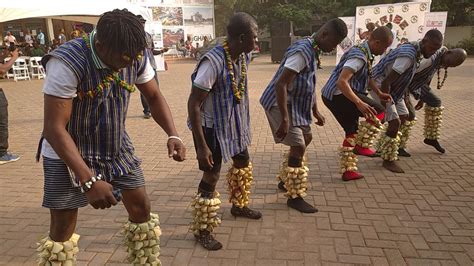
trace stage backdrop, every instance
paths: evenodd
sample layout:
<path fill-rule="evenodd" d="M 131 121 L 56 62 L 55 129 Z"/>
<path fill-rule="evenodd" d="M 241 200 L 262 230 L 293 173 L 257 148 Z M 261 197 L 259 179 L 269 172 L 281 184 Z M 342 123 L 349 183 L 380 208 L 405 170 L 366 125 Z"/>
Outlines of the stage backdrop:
<path fill-rule="evenodd" d="M 397 35 L 392 46 L 392 47 L 396 47 L 402 38 L 406 38 L 409 41 L 416 41 L 422 38 L 425 18 L 425 14 L 430 11 L 430 1 L 426 2 L 411 2 L 392 4 L 388 4 L 368 6 L 361 6 L 356 8 L 356 25 L 355 29 L 356 33 L 361 29 L 362 31 L 366 31 L 366 24 L 372 22 L 376 24 L 376 26 L 383 26 L 390 22 L 393 24 L 393 32 Z M 361 41 L 357 33 L 355 39 L 357 44 Z"/>
<path fill-rule="evenodd" d="M 348 32 L 348 34 L 346 38 L 337 46 L 336 65 L 340 62 L 339 61 L 343 54 L 353 46 L 355 39 L 355 17 L 339 17 L 340 19 L 344 21 L 347 26 Z"/>

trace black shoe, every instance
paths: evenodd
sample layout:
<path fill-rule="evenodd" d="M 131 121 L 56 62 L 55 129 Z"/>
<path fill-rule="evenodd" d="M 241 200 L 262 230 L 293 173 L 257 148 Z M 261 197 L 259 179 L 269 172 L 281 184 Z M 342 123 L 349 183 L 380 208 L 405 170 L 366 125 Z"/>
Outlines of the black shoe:
<path fill-rule="evenodd" d="M 281 180 L 278 184 L 278 188 L 282 191 L 287 192 L 287 190 L 284 185 L 284 182 L 282 181 Z"/>
<path fill-rule="evenodd" d="M 294 199 L 289 199 L 287 200 L 287 204 L 289 207 L 299 211 L 303 213 L 314 213 L 318 211 L 318 209 L 317 209 L 305 201 L 304 200 L 303 198 L 299 197 L 298 197 Z"/>
<path fill-rule="evenodd" d="M 151 114 L 152 113 L 144 113 L 144 117 L 143 115 L 144 119 L 150 119 L 152 117 Z"/>
<path fill-rule="evenodd" d="M 247 207 L 239 208 L 234 205 L 233 205 L 231 209 L 231 214 L 236 217 L 243 217 L 258 220 L 256 219 L 260 219 L 262 216 L 261 212 L 254 210 L 251 209 Z"/>
<path fill-rule="evenodd" d="M 432 146 L 439 152 L 443 154 L 444 154 L 446 150 L 442 147 L 440 145 L 438 141 L 439 140 L 433 139 L 435 140 L 431 139 L 424 139 L 424 143 L 428 145 Z"/>
<path fill-rule="evenodd" d="M 403 148 L 399 148 L 398 151 L 398 155 L 402 157 L 411 157 L 411 154 L 409 153 L 404 149 Z"/>
<path fill-rule="evenodd" d="M 205 231 L 200 231 L 200 234 L 195 236 L 196 241 L 200 243 L 205 249 L 210 250 L 218 250 L 222 248 L 223 247 L 221 243 L 215 239 L 213 235 L 208 231 L 204 230 Z"/>

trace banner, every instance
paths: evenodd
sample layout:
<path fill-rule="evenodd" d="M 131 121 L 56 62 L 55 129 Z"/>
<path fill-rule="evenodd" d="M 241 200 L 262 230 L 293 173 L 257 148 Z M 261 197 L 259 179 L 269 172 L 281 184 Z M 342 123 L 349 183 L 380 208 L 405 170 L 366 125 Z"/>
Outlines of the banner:
<path fill-rule="evenodd" d="M 339 62 L 339 61 L 343 54 L 353 46 L 355 39 L 355 24 L 356 18 L 354 17 L 339 17 L 340 19 L 344 21 L 346 25 L 348 30 L 348 34 L 346 38 L 337 46 L 336 62 L 336 66 Z"/>
<path fill-rule="evenodd" d="M 443 35 L 444 36 L 446 28 L 447 18 L 447 12 L 429 12 L 425 14 L 425 21 L 423 31 L 423 36 L 428 31 L 432 29 L 436 29 L 440 31 Z"/>
<path fill-rule="evenodd" d="M 395 48 L 402 39 L 408 41 L 418 41 L 422 36 L 424 27 L 425 15 L 430 9 L 430 2 L 411 2 L 392 4 L 388 4 L 356 7 L 356 31 L 355 44 L 362 42 L 358 33 L 366 30 L 366 23 L 373 22 L 377 27 L 386 25 L 387 23 L 391 23 L 393 27 L 392 31 L 395 37 L 391 48 Z"/>

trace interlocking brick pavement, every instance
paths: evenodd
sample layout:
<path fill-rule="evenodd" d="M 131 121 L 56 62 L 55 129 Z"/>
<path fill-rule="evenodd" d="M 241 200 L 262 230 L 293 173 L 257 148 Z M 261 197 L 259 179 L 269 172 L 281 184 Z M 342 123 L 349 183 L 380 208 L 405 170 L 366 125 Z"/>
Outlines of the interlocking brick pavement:
<path fill-rule="evenodd" d="M 132 96 L 127 123 L 128 131 L 141 158 L 153 211 L 160 214 L 162 226 L 162 261 L 164 265 L 333 265 L 358 264 L 391 265 L 472 265 L 474 258 L 474 143 L 471 136 L 474 131 L 472 92 L 474 59 L 470 58 L 461 67 L 449 70 L 449 77 L 444 88 L 438 92 L 446 107 L 442 140 L 448 152 L 442 156 L 422 143 L 423 116 L 421 111 L 409 145 L 412 158 L 401 158 L 400 162 L 406 174 L 394 174 L 382 169 L 380 158 L 360 158 L 360 168 L 367 178 L 353 182 L 342 182 L 338 170 L 337 149 L 343 138 L 343 133 L 333 117 L 318 99 L 320 109 L 326 117 L 327 123 L 324 127 L 313 127 L 314 139 L 308 150 L 311 187 L 308 200 L 315 203 L 320 211 L 315 214 L 301 214 L 287 208 L 285 196 L 277 190 L 275 177 L 284 147 L 274 144 L 264 113 L 257 101 L 277 67 L 264 55 L 251 64 L 249 76 L 253 141 L 250 152 L 256 170 L 251 205 L 263 212 L 263 220 L 253 221 L 232 217 L 229 212 L 230 204 L 225 201 L 222 209 L 223 223 L 215 232 L 224 245 L 222 251 L 208 252 L 196 244 L 187 229 L 191 218 L 186 210 L 199 182 L 201 174 L 198 170 L 190 131 L 186 127 L 186 104 L 190 86 L 190 77 L 195 61 L 169 61 L 169 72 L 159 74 L 162 90 L 170 105 L 177 127 L 188 148 L 188 160 L 181 164 L 168 160 L 165 148 L 166 135 L 151 121 L 143 119 L 138 94 Z M 0 166 L 0 265 L 33 265 L 35 258 L 35 242 L 48 231 L 49 211 L 41 207 L 43 180 L 41 164 L 33 161 L 42 127 L 42 81 L 25 81 L 21 82 L 1 81 L 9 101 L 10 123 L 10 150 L 23 156 L 20 161 Z M 122 205 L 106 210 L 95 210 L 89 207 L 80 210 L 77 232 L 81 235 L 79 265 L 124 265 L 125 252 L 121 244 L 120 227 L 128 218 Z M 318 90 L 322 87 L 334 65 L 332 57 L 324 57 L 323 62 L 324 69 L 318 75 Z M 220 181 L 218 188 L 227 200 L 225 180 Z"/>

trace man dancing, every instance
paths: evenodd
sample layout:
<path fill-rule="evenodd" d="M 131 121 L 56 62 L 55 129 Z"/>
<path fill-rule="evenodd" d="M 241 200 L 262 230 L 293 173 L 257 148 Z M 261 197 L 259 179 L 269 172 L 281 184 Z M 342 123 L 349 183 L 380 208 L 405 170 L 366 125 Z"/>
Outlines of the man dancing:
<path fill-rule="evenodd" d="M 236 13 L 230 20 L 227 26 L 227 38 L 222 45 L 217 46 L 205 54 L 198 64 L 191 77 L 193 86 L 188 102 L 188 112 L 199 164 L 199 169 L 203 171 L 203 177 L 199 185 L 197 194 L 192 203 L 194 217 L 190 228 L 198 242 L 205 248 L 209 250 L 219 250 L 223 245 L 213 237 L 212 231 L 221 222 L 217 214 L 220 204 L 219 194 L 215 189 L 220 173 L 222 160 L 227 161 L 232 158 L 233 164 L 227 175 L 228 188 L 232 204 L 231 215 L 255 219 L 260 219 L 262 215 L 257 211 L 248 208 L 251 184 L 253 179 L 252 172 L 252 166 L 247 148 L 251 141 L 248 92 L 247 87 L 247 71 L 250 60 L 249 53 L 256 47 L 258 27 L 255 20 L 248 13 Z"/>
<path fill-rule="evenodd" d="M 312 139 L 311 127 L 312 115 L 317 119 L 316 125 L 324 126 L 324 117 L 319 113 L 316 103 L 315 95 L 316 83 L 316 70 L 320 65 L 320 52 L 330 52 L 347 36 L 347 27 L 341 19 L 332 19 L 325 24 L 312 36 L 298 41 L 289 47 L 275 75 L 261 97 L 260 102 L 265 111 L 276 143 L 282 143 L 290 147 L 289 152 L 282 165 L 279 177 L 279 188 L 286 191 L 287 205 L 303 213 L 313 213 L 318 210 L 303 199 L 306 195 L 308 175 L 308 167 L 303 164 L 303 158 L 307 147 Z"/>
<path fill-rule="evenodd" d="M 388 127 L 384 135 L 381 140 L 380 150 L 383 161 L 383 167 L 390 171 L 397 173 L 402 173 L 405 171 L 396 163 L 400 141 L 398 132 L 401 124 L 405 123 L 408 113 L 404 98 L 407 89 L 422 58 L 428 58 L 434 54 L 442 45 L 443 38 L 442 33 L 434 29 L 427 32 L 421 41 L 402 44 L 397 48 L 389 52 L 373 69 L 373 78 L 377 86 L 372 87 L 371 96 L 386 106 L 385 120 L 388 121 Z M 381 93 L 390 93 L 393 101 L 387 102 L 377 96 Z"/>
<path fill-rule="evenodd" d="M 137 264 L 159 265 L 159 237 L 161 233 L 159 225 L 158 215 L 150 213 L 150 201 L 146 193 L 143 173 L 129 136 L 125 129 L 125 121 L 131 92 L 135 91 L 135 85 L 145 96 L 150 104 L 153 117 L 169 136 L 167 144 L 169 156 L 178 161 L 184 160 L 185 149 L 176 131 L 170 110 L 154 78 L 155 74 L 146 56 L 142 56 L 146 46 L 145 33 L 139 20 L 130 11 L 117 9 L 104 13 L 99 19 L 96 30 L 89 35 L 69 41 L 44 57 L 42 61 L 47 73 L 43 90 L 44 94 L 44 125 L 42 147 L 44 175 L 44 191 L 43 206 L 50 209 L 51 218 L 49 235 L 41 240 L 38 247 L 40 265 L 73 265 L 76 261 L 79 235 L 74 233 L 76 227 L 78 208 L 91 204 L 96 209 L 110 208 L 122 199 L 129 216 L 124 228 L 129 263 Z"/>
<path fill-rule="evenodd" d="M 347 181 L 363 178 L 363 175 L 357 172 L 357 161 L 356 154 L 368 156 L 373 156 L 376 152 L 371 147 L 382 126 L 381 121 L 384 116 L 384 107 L 380 104 L 367 96 L 367 87 L 369 83 L 374 83 L 371 79 L 372 63 L 375 55 L 382 55 L 391 44 L 392 40 L 392 34 L 389 28 L 381 26 L 372 33 L 366 42 L 353 47 L 345 53 L 331 75 L 328 81 L 322 90 L 322 99 L 325 105 L 328 107 L 344 130 L 345 136 L 340 152 L 340 168 L 342 175 L 342 180 Z M 390 95 L 382 93 L 379 97 L 386 100 L 390 100 Z M 359 124 L 359 116 L 363 116 L 367 119 Z"/>
<path fill-rule="evenodd" d="M 437 72 L 437 89 L 441 89 L 447 78 L 448 67 L 456 67 L 462 64 L 467 57 L 466 51 L 460 48 L 450 49 L 443 47 L 429 58 L 422 60 L 408 88 L 410 93 L 419 101 L 415 108 L 417 110 L 421 109 L 426 102 L 425 108 L 424 143 L 434 147 L 439 153 L 445 153 L 445 149 L 440 144 L 438 140 L 440 136 L 440 130 L 442 119 L 442 112 L 444 108 L 441 105 L 441 99 L 431 90 L 430 85 L 431 81 Z M 399 151 L 400 156 L 410 157 L 411 156 L 406 150 L 406 145 L 409 138 L 410 131 L 415 121 L 414 112 L 410 117 L 400 128 L 401 135 L 400 137 L 401 141 Z M 444 75 L 441 81 L 441 69 L 444 69 Z"/>

